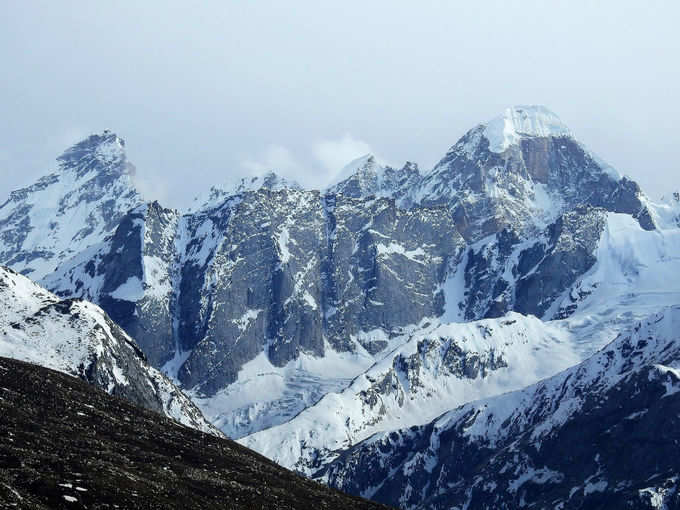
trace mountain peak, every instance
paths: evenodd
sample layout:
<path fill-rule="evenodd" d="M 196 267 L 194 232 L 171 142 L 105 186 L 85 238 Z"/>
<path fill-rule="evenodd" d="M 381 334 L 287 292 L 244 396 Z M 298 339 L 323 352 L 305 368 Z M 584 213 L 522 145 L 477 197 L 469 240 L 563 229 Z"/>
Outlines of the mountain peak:
<path fill-rule="evenodd" d="M 294 189 L 298 190 L 303 188 L 301 186 L 297 181 L 288 179 L 279 175 L 272 171 L 251 179 L 251 183 L 255 183 L 258 188 L 263 188 L 275 191 L 285 189 Z"/>
<path fill-rule="evenodd" d="M 503 114 L 491 120 L 485 125 L 483 134 L 489 141 L 489 150 L 498 153 L 504 152 L 510 146 L 518 143 L 520 139 L 527 137 L 551 137 L 572 136 L 569 129 L 557 115 L 544 106 L 540 105 L 519 105 L 507 108 Z"/>
<path fill-rule="evenodd" d="M 372 171 L 377 172 L 383 165 L 378 160 L 375 155 L 371 153 L 368 153 L 353 160 L 342 168 L 335 178 L 335 182 L 341 182 L 351 177 L 356 174 L 363 172 Z"/>
<path fill-rule="evenodd" d="M 374 178 L 383 172 L 385 166 L 377 159 L 375 155 L 370 152 L 353 160 L 344 166 L 336 175 L 333 180 L 332 184 L 327 187 L 326 192 L 342 192 L 345 182 L 370 175 Z"/>
<path fill-rule="evenodd" d="M 411 191 L 420 183 L 421 175 L 416 163 L 408 162 L 400 169 L 394 168 L 385 164 L 374 155 L 369 153 L 352 161 L 341 170 L 336 178 L 335 183 L 326 189 L 326 193 L 339 194 L 354 198 L 359 198 L 371 196 L 394 198 L 400 207 L 408 207 L 412 204 Z"/>
<path fill-rule="evenodd" d="M 119 221 L 130 209 L 140 204 L 142 200 L 132 181 L 134 166 L 127 161 L 124 141 L 115 134 L 108 131 L 90 136 L 72 146 L 57 158 L 58 168 L 29 186 L 12 192 L 8 200 L 0 206 L 0 217 L 5 218 L 4 230 L 0 234 L 0 263 L 9 265 L 24 274 L 30 274 L 33 279 L 38 280 L 55 270 L 60 263 L 86 248 L 101 241 L 116 229 Z"/>
<path fill-rule="evenodd" d="M 221 185 L 211 187 L 210 190 L 199 195 L 194 200 L 194 204 L 189 208 L 189 212 L 194 212 L 201 209 L 210 208 L 220 205 L 229 197 L 252 191 L 263 189 L 271 191 L 280 191 L 285 189 L 302 190 L 302 186 L 295 180 L 287 179 L 272 171 L 270 171 L 261 175 L 238 178 L 228 180 Z"/>
<path fill-rule="evenodd" d="M 107 167 L 120 167 L 121 173 L 128 173 L 134 176 L 134 167 L 126 162 L 125 141 L 117 135 L 109 130 L 105 130 L 100 134 L 93 134 L 75 144 L 68 149 L 60 156 L 57 159 L 62 169 L 68 169 L 82 166 L 83 160 L 94 161 Z"/>

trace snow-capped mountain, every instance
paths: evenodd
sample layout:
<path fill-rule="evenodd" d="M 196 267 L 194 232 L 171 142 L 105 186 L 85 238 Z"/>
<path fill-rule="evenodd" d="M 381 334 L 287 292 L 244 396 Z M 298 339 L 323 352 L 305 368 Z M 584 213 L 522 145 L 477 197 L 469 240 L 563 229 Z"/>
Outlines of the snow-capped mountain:
<path fill-rule="evenodd" d="M 221 435 L 203 416 L 199 410 L 179 389 L 157 370 L 148 365 L 143 354 L 133 340 L 98 307 L 88 302 L 71 299 L 61 300 L 20 274 L 0 266 L 0 297 L 4 305 L 0 310 L 0 355 L 45 366 L 83 379 L 116 396 L 124 398 L 138 405 L 165 415 L 185 425 L 210 433 Z"/>
<path fill-rule="evenodd" d="M 534 233 L 554 221 L 561 214 L 578 205 L 588 205 L 633 215 L 645 229 L 653 229 L 654 225 L 637 184 L 624 177 L 591 153 L 571 135 L 569 130 L 554 113 L 541 106 L 518 106 L 509 108 L 500 116 L 471 130 L 461 138 L 423 179 L 413 199 L 421 204 L 447 204 L 452 210 L 458 229 L 467 240 L 474 242 L 508 227 L 520 233 Z"/>
<path fill-rule="evenodd" d="M 472 129 L 429 172 L 421 173 L 413 163 L 394 170 L 369 154 L 349 164 L 337 183 L 323 192 L 304 189 L 273 174 L 214 188 L 187 212 L 169 210 L 157 203 L 132 202 L 109 231 L 93 236 L 81 250 L 61 259 L 58 267 L 41 281 L 62 298 L 85 298 L 101 306 L 138 343 L 153 365 L 169 374 L 222 430 L 245 441 L 268 453 L 290 420 L 300 424 L 300 435 L 287 441 L 285 464 L 307 469 L 329 452 L 364 439 L 367 434 L 408 423 L 417 425 L 460 403 L 537 381 L 592 353 L 643 316 L 680 301 L 680 262 L 677 258 L 680 206 L 673 196 L 660 204 L 651 203 L 633 182 L 620 175 L 588 151 L 553 114 L 542 107 L 512 107 L 496 119 Z M 456 367 L 478 355 L 482 361 L 492 359 L 493 340 L 462 345 L 458 337 L 468 326 L 445 326 L 451 322 L 480 321 L 496 332 L 506 331 L 507 314 L 518 322 L 507 350 L 502 348 L 505 367 L 495 362 L 472 378 Z M 310 435 L 330 401 L 343 406 L 322 434 Z M 529 371 L 517 355 L 530 345 L 538 348 L 522 357 L 534 360 L 541 370 Z M 412 371 L 428 390 L 418 388 L 402 375 Z M 418 414 L 408 402 L 427 401 L 428 411 Z M 10 262 L 32 256 L 19 251 L 0 262 Z M 553 345 L 562 354 L 551 360 L 545 345 Z M 387 401 L 384 414 L 370 402 Z M 0 225 L 0 236 L 12 235 L 6 223 Z M 127 206 L 124 193 L 114 210 Z M 541 323 L 528 315 L 559 322 Z"/>
<path fill-rule="evenodd" d="M 89 246 L 100 241 L 117 227 L 122 216 L 135 206 L 141 203 L 141 198 L 132 183 L 134 168 L 126 159 L 123 139 L 105 130 L 102 134 L 91 136 L 70 148 L 57 158 L 58 165 L 56 171 L 38 180 L 34 185 L 12 192 L 8 200 L 0 206 L 0 263 L 11 267 L 37 281 L 54 271 L 61 262 L 81 252 Z"/>
<path fill-rule="evenodd" d="M 552 301 L 557 319 L 545 321 L 511 312 L 499 318 L 460 324 L 440 324 L 436 320 L 427 326 L 423 325 L 409 336 L 397 340 L 394 350 L 358 377 L 343 391 L 334 391 L 287 423 L 265 430 L 242 439 L 242 443 L 273 458 L 284 465 L 309 474 L 322 463 L 338 456 L 340 451 L 376 432 L 425 423 L 424 416 L 434 416 L 467 401 L 519 388 L 555 373 L 586 357 L 646 316 L 680 301 L 680 228 L 645 230 L 630 215 L 597 212 L 598 229 L 590 231 L 596 237 L 588 251 L 571 236 L 559 242 L 566 245 L 555 259 L 564 261 L 537 281 L 549 287 L 551 273 L 567 278 L 568 260 L 582 251 L 593 259 L 593 266 Z M 479 371 L 471 378 L 446 366 L 466 364 L 472 355 L 495 362 L 496 370 Z M 459 296 L 464 299 L 465 282 L 459 281 Z M 490 275 L 481 274 L 477 277 L 481 285 Z M 585 220 L 580 227 L 592 230 L 592 225 Z M 543 274 L 540 265 L 530 274 Z M 415 372 L 418 383 L 413 384 L 410 374 Z M 512 287 L 523 287 L 512 279 Z M 450 315 L 460 311 L 456 305 Z"/>
<path fill-rule="evenodd" d="M 680 503 L 678 489 L 678 439 L 680 393 L 680 307 L 674 305 L 642 321 L 587 360 L 557 375 L 525 389 L 470 403 L 444 414 L 429 424 L 377 434 L 345 452 L 316 474 L 335 487 L 404 508 L 446 509 L 451 508 L 676 508 Z"/>

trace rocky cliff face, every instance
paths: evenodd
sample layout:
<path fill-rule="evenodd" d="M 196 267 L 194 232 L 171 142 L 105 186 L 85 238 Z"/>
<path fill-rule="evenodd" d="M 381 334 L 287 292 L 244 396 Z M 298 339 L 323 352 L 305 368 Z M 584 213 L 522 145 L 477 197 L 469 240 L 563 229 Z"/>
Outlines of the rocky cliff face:
<path fill-rule="evenodd" d="M 401 209 L 392 198 L 362 198 L 303 190 L 271 174 L 255 181 L 243 182 L 230 191 L 215 188 L 193 212 L 183 215 L 152 203 L 136 207 L 123 216 L 112 234 L 61 265 L 43 281 L 60 296 L 89 299 L 100 305 L 130 334 L 134 336 L 155 367 L 163 366 L 186 387 L 208 397 L 235 382 L 242 367 L 263 352 L 273 366 L 284 367 L 303 353 L 320 358 L 328 351 L 378 354 L 389 342 L 363 334 L 378 329 L 389 335 L 442 313 L 444 296 L 440 286 L 448 268 L 457 263 L 464 245 L 447 210 L 442 207 Z"/>
<path fill-rule="evenodd" d="M 464 265 L 456 269 L 464 274 L 465 288 L 464 298 L 459 304 L 462 316 L 467 320 L 491 317 L 500 317 L 511 310 L 544 317 L 554 302 L 595 264 L 598 244 L 606 223 L 606 210 L 585 206 L 580 206 L 559 216 L 557 220 L 536 236 L 522 239 L 516 231 L 507 228 L 471 246 L 467 252 Z"/>
<path fill-rule="evenodd" d="M 156 367 L 170 362 L 177 378 L 187 387 L 211 396 L 235 381 L 242 366 L 264 352 L 272 365 L 282 367 L 303 353 L 322 358 L 327 351 L 380 353 L 389 342 L 362 334 L 377 329 L 393 335 L 427 317 L 441 316 L 444 299 L 440 286 L 448 267 L 456 264 L 464 244 L 445 208 L 399 209 L 391 198 L 366 200 L 287 188 L 276 190 L 264 187 L 214 199 L 195 212 L 182 216 L 151 203 L 127 214 L 111 237 L 84 255 L 64 264 L 45 281 L 60 295 L 83 297 L 97 302 L 138 341 Z"/>
<path fill-rule="evenodd" d="M 66 297 L 76 297 L 97 303 L 131 336 L 135 338 L 154 366 L 160 366 L 175 354 L 173 310 L 175 306 L 173 284 L 177 279 L 178 266 L 176 246 L 180 216 L 176 211 L 164 209 L 156 201 L 133 208 L 122 216 L 114 232 L 101 242 L 91 246 L 78 255 L 60 265 L 58 269 L 44 279 L 43 283 L 57 294 Z"/>
<path fill-rule="evenodd" d="M 217 208 L 201 211 L 187 218 L 191 253 L 208 254 L 205 260 L 189 257 L 184 266 L 179 300 L 181 313 L 179 334 L 184 349 L 193 351 L 179 373 L 180 380 L 189 387 L 199 386 L 209 393 L 235 381 L 240 366 L 264 350 L 273 365 L 283 366 L 303 352 L 322 357 L 328 346 L 337 351 L 364 349 L 376 354 L 386 346 L 382 343 L 354 341 L 359 332 L 378 328 L 390 331 L 418 322 L 424 317 L 440 314 L 444 299 L 437 289 L 449 261 L 457 257 L 462 244 L 446 211 L 437 209 L 401 210 L 389 199 L 358 201 L 347 197 L 294 190 L 271 191 L 263 189 L 232 198 Z M 204 238 L 197 232 L 210 232 Z"/>

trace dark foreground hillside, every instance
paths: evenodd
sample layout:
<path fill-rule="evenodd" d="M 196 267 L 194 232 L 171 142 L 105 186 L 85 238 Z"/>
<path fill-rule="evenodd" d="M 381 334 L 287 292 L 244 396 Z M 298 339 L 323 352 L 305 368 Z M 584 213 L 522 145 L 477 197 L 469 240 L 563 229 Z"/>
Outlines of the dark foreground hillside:
<path fill-rule="evenodd" d="M 287 471 L 261 456 L 233 442 L 201 433 L 104 393 L 75 378 L 31 364 L 0 357 L 0 508 L 40 509 L 44 508 L 95 509 L 124 508 L 147 509 L 241 508 L 252 509 L 377 509 L 386 507 L 342 494 Z"/>

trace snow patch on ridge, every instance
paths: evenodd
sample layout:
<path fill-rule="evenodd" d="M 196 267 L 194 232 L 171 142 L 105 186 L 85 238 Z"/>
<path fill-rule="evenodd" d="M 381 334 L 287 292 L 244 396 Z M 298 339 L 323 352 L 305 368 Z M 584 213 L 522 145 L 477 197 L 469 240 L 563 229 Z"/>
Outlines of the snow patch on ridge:
<path fill-rule="evenodd" d="M 380 243 L 376 245 L 378 256 L 385 255 L 398 254 L 403 256 L 408 259 L 418 263 L 423 263 L 423 261 L 416 258 L 425 256 L 425 251 L 420 247 L 414 250 L 407 250 L 404 246 L 393 241 L 391 241 L 388 245 Z"/>

